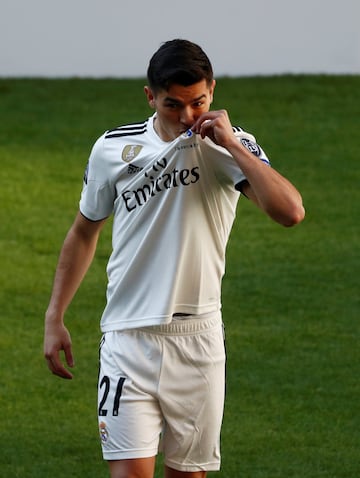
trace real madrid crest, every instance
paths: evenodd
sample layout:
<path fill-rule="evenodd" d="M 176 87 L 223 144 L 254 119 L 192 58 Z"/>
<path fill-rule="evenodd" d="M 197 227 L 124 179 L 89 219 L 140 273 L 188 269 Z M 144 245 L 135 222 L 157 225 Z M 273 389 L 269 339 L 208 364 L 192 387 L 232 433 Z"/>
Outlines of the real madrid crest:
<path fill-rule="evenodd" d="M 100 422 L 99 425 L 100 438 L 102 442 L 102 443 L 106 443 L 108 439 L 108 432 L 106 426 L 107 425 L 103 422 Z"/>
<path fill-rule="evenodd" d="M 140 152 L 142 148 L 142 146 L 140 145 L 126 145 L 123 150 L 122 153 L 122 157 L 123 161 L 127 162 L 131 162 L 132 161 L 137 157 Z"/>

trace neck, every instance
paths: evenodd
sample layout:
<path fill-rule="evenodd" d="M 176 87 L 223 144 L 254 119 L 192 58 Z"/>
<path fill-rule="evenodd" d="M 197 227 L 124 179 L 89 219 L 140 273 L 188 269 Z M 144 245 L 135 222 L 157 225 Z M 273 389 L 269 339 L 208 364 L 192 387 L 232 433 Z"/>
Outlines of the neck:
<path fill-rule="evenodd" d="M 153 122 L 153 126 L 156 133 L 159 136 L 161 140 L 165 142 L 169 142 L 176 138 L 171 138 L 162 128 L 160 123 L 156 116 L 155 115 Z"/>

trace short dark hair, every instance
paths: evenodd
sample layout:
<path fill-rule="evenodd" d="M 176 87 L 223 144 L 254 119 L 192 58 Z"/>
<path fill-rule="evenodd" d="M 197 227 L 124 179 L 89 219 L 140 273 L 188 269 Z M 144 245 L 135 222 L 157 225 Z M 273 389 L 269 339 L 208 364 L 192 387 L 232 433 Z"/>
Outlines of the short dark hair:
<path fill-rule="evenodd" d="M 177 84 L 184 86 L 189 86 L 202 80 L 205 79 L 209 86 L 213 79 L 213 71 L 211 63 L 208 57 L 200 46 L 190 41 L 182 39 L 175 39 L 163 43 L 150 60 L 147 72 L 147 77 L 149 86 L 155 93 L 161 90 L 168 91 L 172 84 Z"/>

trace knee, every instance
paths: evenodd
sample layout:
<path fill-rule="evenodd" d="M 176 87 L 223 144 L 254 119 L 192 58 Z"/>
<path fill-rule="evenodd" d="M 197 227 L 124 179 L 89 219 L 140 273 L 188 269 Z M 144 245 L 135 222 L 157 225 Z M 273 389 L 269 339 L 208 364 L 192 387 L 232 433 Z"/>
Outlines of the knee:
<path fill-rule="evenodd" d="M 109 465 L 110 473 L 111 478 L 153 478 L 154 472 L 155 460 L 155 456 L 150 458 L 131 459 L 108 461 Z"/>

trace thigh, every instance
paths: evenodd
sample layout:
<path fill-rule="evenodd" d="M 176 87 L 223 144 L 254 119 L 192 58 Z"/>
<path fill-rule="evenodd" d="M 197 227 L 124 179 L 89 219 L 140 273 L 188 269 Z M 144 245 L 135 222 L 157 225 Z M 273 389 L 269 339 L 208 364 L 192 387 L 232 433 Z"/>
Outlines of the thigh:
<path fill-rule="evenodd" d="M 222 324 L 201 334 L 170 338 L 170 344 L 164 352 L 164 363 L 168 363 L 160 384 L 161 406 L 166 422 L 162 446 L 164 452 L 166 465 L 177 470 L 185 472 L 195 472 L 215 470 L 220 469 L 220 433 L 223 415 L 225 384 L 225 351 Z"/>
<path fill-rule="evenodd" d="M 104 460 L 112 461 L 154 457 L 157 453 L 159 438 L 163 425 L 162 415 L 157 399 L 138 383 L 142 378 L 137 376 L 138 356 L 136 346 L 132 339 L 123 335 L 110 333 L 105 335 L 100 350 L 100 364 L 98 386 L 98 413 L 99 429 Z M 133 357 L 132 361 L 137 363 L 132 367 L 129 357 Z M 147 375 L 147 380 L 151 381 Z"/>

